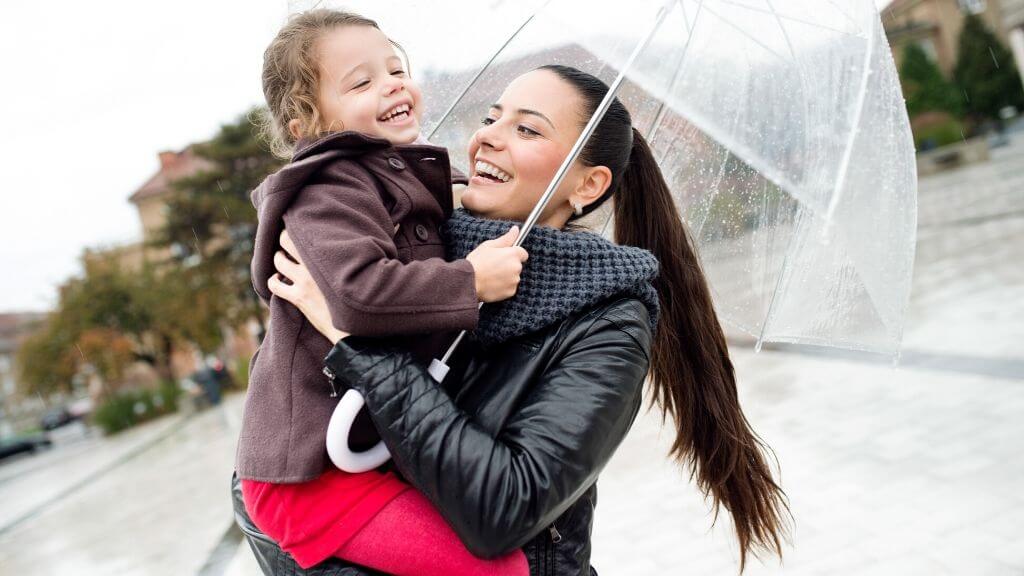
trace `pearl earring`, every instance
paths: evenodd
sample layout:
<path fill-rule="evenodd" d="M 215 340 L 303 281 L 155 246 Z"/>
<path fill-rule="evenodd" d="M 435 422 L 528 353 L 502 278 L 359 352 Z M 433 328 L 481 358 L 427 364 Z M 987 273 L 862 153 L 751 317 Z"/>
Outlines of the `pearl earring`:
<path fill-rule="evenodd" d="M 575 215 L 578 216 L 582 215 L 583 210 L 583 206 L 578 202 L 570 202 L 573 207 Z"/>

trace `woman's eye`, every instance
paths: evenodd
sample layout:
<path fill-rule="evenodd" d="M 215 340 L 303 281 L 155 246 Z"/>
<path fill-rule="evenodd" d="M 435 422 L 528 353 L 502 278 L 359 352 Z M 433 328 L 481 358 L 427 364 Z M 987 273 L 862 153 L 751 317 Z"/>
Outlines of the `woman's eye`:
<path fill-rule="evenodd" d="M 495 120 L 489 117 L 486 117 L 482 119 L 481 124 L 487 126 L 492 124 L 496 121 Z"/>
<path fill-rule="evenodd" d="M 519 126 L 518 129 L 522 132 L 528 135 L 533 136 L 538 136 L 541 134 L 540 133 L 528 127 L 524 126 Z"/>

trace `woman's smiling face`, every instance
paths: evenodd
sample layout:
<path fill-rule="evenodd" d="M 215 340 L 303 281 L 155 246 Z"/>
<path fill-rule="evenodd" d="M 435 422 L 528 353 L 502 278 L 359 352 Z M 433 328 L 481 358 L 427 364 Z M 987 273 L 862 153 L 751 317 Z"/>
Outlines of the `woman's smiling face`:
<path fill-rule="evenodd" d="M 461 198 L 463 206 L 479 217 L 521 221 L 526 219 L 581 133 L 580 109 L 583 101 L 574 88 L 551 71 L 535 70 L 513 80 L 490 110 L 481 127 L 474 135 L 469 145 L 470 181 Z M 587 170 L 577 164 L 570 170 L 539 220 L 541 224 L 562 227 L 572 213 L 570 198 Z"/>

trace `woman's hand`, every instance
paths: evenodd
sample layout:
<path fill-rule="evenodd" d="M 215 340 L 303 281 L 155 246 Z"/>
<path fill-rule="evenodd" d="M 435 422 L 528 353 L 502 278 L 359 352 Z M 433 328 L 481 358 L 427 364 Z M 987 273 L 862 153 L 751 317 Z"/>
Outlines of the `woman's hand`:
<path fill-rule="evenodd" d="M 269 279 L 268 286 L 273 294 L 296 306 L 318 331 L 335 344 L 349 334 L 335 328 L 324 295 L 315 282 L 306 266 L 298 257 L 298 252 L 285 229 L 280 236 L 280 244 L 283 249 L 275 252 L 274 261 L 277 274 Z"/>

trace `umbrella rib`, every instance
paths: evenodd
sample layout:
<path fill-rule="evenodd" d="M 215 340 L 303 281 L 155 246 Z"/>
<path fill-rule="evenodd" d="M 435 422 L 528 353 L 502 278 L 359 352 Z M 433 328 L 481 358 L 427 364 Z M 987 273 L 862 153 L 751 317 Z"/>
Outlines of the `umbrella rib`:
<path fill-rule="evenodd" d="M 765 0 L 778 22 L 780 30 L 784 37 L 793 60 L 795 67 L 800 68 L 800 62 L 795 53 L 790 37 L 780 16 L 774 8 L 770 0 Z M 809 113 L 807 109 L 807 95 L 809 92 L 804 74 L 798 74 L 801 87 L 805 95 L 801 100 L 804 106 L 804 116 L 809 118 Z M 803 123 L 802 138 L 802 142 L 805 149 L 806 149 L 808 137 L 807 130 L 807 125 Z"/>
<path fill-rule="evenodd" d="M 721 3 L 752 11 L 768 14 L 774 14 L 778 17 L 783 19 L 813 27 L 849 36 L 857 36 L 857 34 L 835 28 L 818 23 L 808 21 L 798 17 L 784 14 L 777 14 L 773 9 L 769 11 L 764 9 L 738 3 L 731 0 L 717 0 Z M 850 20 L 855 26 L 856 24 L 850 16 L 840 11 L 846 19 Z"/>
<path fill-rule="evenodd" d="M 823 227 L 822 236 L 825 237 L 829 233 L 841 190 L 845 184 L 858 131 L 866 100 L 868 81 L 871 73 L 870 61 L 875 45 L 876 26 L 871 26 L 868 33 L 863 66 L 864 68 L 857 98 L 857 103 L 853 111 L 850 136 L 844 151 L 831 196 L 825 214 L 825 222 Z"/>
<path fill-rule="evenodd" d="M 755 353 L 760 351 L 768 330 L 770 324 L 776 314 L 777 306 L 776 307 L 777 298 L 789 273 L 788 263 L 794 250 L 794 244 L 795 240 L 798 236 L 798 232 L 806 223 L 805 207 L 801 204 L 798 209 L 797 225 L 792 229 L 790 237 L 788 241 L 785 255 L 781 267 L 781 272 L 776 282 L 775 288 L 772 292 L 767 312 L 755 345 Z"/>
<path fill-rule="evenodd" d="M 828 4 L 832 6 L 835 10 L 844 16 L 849 22 L 855 26 L 859 27 L 859 23 L 848 13 L 842 8 L 833 1 L 835 0 L 825 0 Z"/>
<path fill-rule="evenodd" d="M 547 0 L 523 22 L 515 32 L 509 36 L 499 49 L 494 52 L 491 57 L 469 82 L 437 122 L 426 139 L 431 140 L 442 125 L 484 73 L 504 50 L 533 19 L 533 18 L 549 4 L 551 0 Z"/>
<path fill-rule="evenodd" d="M 706 7 L 705 10 L 718 18 L 727 25 L 735 29 L 754 43 L 762 47 L 767 52 L 784 62 L 789 62 L 786 58 L 779 54 L 750 34 L 735 24 L 714 11 L 710 8 Z"/>
<path fill-rule="evenodd" d="M 700 0 L 695 14 L 692 28 L 687 24 L 688 31 L 687 38 L 671 81 L 666 92 L 670 95 L 682 73 L 686 61 L 686 57 L 693 38 L 693 33 L 703 5 L 703 0 Z M 667 112 L 667 98 L 662 98 L 658 111 L 649 131 L 648 140 L 652 146 L 655 142 L 660 126 Z M 678 2 L 682 8 L 683 2 Z"/>
<path fill-rule="evenodd" d="M 796 56 L 791 40 L 780 15 L 776 11 L 769 0 L 765 0 L 766 4 L 770 9 L 772 14 L 776 19 L 778 23 L 781 34 L 782 33 L 785 40 L 792 59 L 796 62 Z"/>

